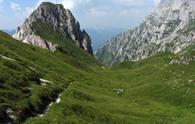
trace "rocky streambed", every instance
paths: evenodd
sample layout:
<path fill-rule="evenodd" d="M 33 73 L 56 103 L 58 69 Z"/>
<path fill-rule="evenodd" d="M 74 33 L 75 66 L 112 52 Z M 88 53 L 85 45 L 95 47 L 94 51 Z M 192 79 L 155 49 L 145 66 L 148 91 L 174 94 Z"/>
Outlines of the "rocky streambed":
<path fill-rule="evenodd" d="M 59 97 L 56 97 L 54 101 L 50 102 L 45 108 L 41 114 L 37 114 L 36 117 L 42 117 L 46 114 L 47 114 L 53 104 L 57 104 L 61 102 L 61 98 L 60 98 L 62 94 L 61 92 L 58 96 Z"/>

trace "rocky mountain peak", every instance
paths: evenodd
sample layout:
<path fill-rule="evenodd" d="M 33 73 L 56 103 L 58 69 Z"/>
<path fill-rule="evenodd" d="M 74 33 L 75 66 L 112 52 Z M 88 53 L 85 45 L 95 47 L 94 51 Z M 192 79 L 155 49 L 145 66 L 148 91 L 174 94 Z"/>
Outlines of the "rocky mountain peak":
<path fill-rule="evenodd" d="M 96 57 L 98 58 L 106 64 L 111 65 L 115 63 L 122 62 L 128 60 L 134 61 L 146 58 L 160 51 L 169 51 L 177 53 L 183 50 L 189 46 L 195 43 L 195 0 L 162 0 L 155 10 L 148 16 L 146 18 L 140 25 L 126 32 L 122 33 L 117 36 L 112 38 L 108 43 L 98 50 L 96 52 Z"/>
<path fill-rule="evenodd" d="M 40 37 L 37 33 L 36 24 L 37 23 L 42 22 L 40 23 L 46 24 L 52 27 L 53 30 L 63 36 L 76 42 L 76 45 L 81 48 L 87 51 L 88 53 L 93 54 L 93 51 L 91 45 L 91 39 L 87 33 L 88 32 L 83 31 L 80 29 L 80 25 L 73 15 L 70 10 L 64 8 L 63 5 L 59 4 L 55 4 L 47 2 L 43 2 L 30 16 L 28 19 L 26 19 L 23 25 L 17 29 L 17 31 L 13 36 L 13 37 L 26 43 L 32 44 L 49 50 L 54 51 L 57 44 L 54 44 L 50 41 L 48 41 Z"/>

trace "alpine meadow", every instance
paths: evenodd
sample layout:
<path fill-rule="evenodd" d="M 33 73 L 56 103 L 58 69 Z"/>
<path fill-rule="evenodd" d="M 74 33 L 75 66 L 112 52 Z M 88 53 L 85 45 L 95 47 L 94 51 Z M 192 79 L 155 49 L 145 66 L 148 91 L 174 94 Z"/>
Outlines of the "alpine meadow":
<path fill-rule="evenodd" d="M 138 25 L 114 36 L 101 47 L 96 50 L 92 48 L 93 40 L 74 15 L 71 8 L 66 8 L 69 2 L 75 0 L 55 0 L 38 0 L 40 3 L 31 13 L 15 31 L 13 35 L 0 27 L 0 124 L 195 124 L 195 0 L 161 0 L 144 20 Z M 80 0 L 77 6 L 90 2 L 98 0 L 91 0 L 83 2 Z M 146 0 L 137 0 L 137 4 L 141 1 L 148 1 Z M 17 11 L 21 9 L 15 4 Z M 120 0 L 124 3 L 129 0 Z M 131 0 L 128 2 L 136 2 L 135 0 Z M 4 0 L 0 2 L 3 6 Z M 0 9 L 0 18 L 1 16 L 1 7 Z M 89 21 L 93 21 L 92 17 Z M 101 22 L 102 20 L 95 20 Z M 25 4 L 25 0 L 22 0 Z"/>

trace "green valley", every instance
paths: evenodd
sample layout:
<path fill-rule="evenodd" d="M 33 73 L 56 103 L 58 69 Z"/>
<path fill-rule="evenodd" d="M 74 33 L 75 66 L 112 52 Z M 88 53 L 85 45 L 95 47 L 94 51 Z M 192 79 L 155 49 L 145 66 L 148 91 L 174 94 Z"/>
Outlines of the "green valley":
<path fill-rule="evenodd" d="M 102 124 L 163 124 L 188 124 L 193 122 L 195 117 L 194 95 L 195 89 L 195 73 L 194 68 L 195 64 L 194 57 L 195 54 L 194 47 L 190 47 L 179 54 L 174 54 L 167 52 L 159 53 L 152 57 L 136 62 L 126 62 L 109 67 L 104 67 L 91 56 L 87 54 L 82 50 L 72 45 L 72 49 L 64 47 L 65 50 L 73 50 L 71 53 L 58 51 L 53 53 L 39 48 L 27 45 L 13 39 L 2 31 L 0 36 L 1 56 L 1 71 L 1 85 L 0 90 L 1 96 L 1 111 L 0 116 L 1 120 L 5 120 L 10 117 L 5 118 L 6 112 L 10 112 L 8 115 L 12 117 L 14 123 L 39 124 Z M 48 111 L 42 116 L 37 115 L 43 113 L 43 109 L 52 101 L 54 102 Z M 61 92 L 60 101 L 55 102 L 55 99 Z M 41 82 L 41 79 L 48 80 L 48 82 Z M 67 42 L 70 47 L 73 42 Z"/>
<path fill-rule="evenodd" d="M 16 26 L 27 12 L 32 11 L 28 18 L 25 19 L 23 24 L 18 27 L 12 36 L 10 29 L 10 35 L 4 32 L 0 21 L 0 124 L 195 124 L 195 35 L 195 0 L 161 0 L 156 3 L 156 0 L 141 2 L 131 0 L 117 1 L 109 0 L 105 2 L 88 0 L 43 0 L 23 2 L 19 4 L 14 1 L 9 1 L 0 0 L 0 10 L 5 9 L 9 3 L 13 12 L 19 13 L 16 17 L 18 18 L 15 23 L 11 20 L 12 16 L 5 16 L 5 21 L 7 17 L 10 21 L 3 23 L 3 27 L 11 27 Z M 140 24 L 131 29 L 112 38 L 100 48 L 95 51 L 92 47 L 93 40 L 85 30 L 93 25 L 97 28 L 96 34 L 108 35 L 101 32 L 107 27 L 111 27 L 111 29 L 127 27 L 127 24 L 121 24 L 127 17 L 138 18 L 143 15 L 134 8 L 147 7 L 141 11 L 150 9 L 147 6 L 156 7 Z M 79 21 L 74 17 L 72 12 L 74 12 L 80 21 L 85 24 L 80 25 Z M 10 10 L 4 10 L 4 16 Z M 18 15 L 22 17 L 19 20 Z M 133 9 L 128 10 L 128 7 Z"/>

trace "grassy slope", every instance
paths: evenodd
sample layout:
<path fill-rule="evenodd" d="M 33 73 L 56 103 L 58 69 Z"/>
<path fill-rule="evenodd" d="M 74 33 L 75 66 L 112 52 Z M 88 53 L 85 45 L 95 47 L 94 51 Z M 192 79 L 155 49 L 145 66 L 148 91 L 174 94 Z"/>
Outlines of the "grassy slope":
<path fill-rule="evenodd" d="M 169 53 L 159 53 L 159 54 L 150 58 L 137 62 L 128 62 L 117 65 L 109 69 L 97 69 L 95 74 L 91 73 L 85 80 L 79 80 L 71 85 L 69 87 L 61 96 L 62 101 L 58 104 L 53 105 L 48 114 L 41 118 L 34 118 L 30 119 L 25 123 L 30 124 L 54 124 L 52 123 L 61 124 L 190 124 L 195 123 L 195 101 L 194 97 L 195 87 L 195 69 L 194 71 L 195 62 L 193 61 L 186 65 L 170 64 L 171 60 L 182 58 L 180 56 Z M 183 55 L 190 59 L 195 55 L 195 53 L 192 49 Z M 113 89 L 123 89 L 124 93 L 117 94 Z"/>
<path fill-rule="evenodd" d="M 22 120 L 36 112 L 36 113 L 40 113 L 44 106 L 55 97 L 58 93 L 63 91 L 67 86 L 69 82 L 73 82 L 77 78 L 82 80 L 86 78 L 86 72 L 93 72 L 96 67 L 98 63 L 94 58 L 75 46 L 72 41 L 68 41 L 64 39 L 66 46 L 61 46 L 61 49 L 54 53 L 49 52 L 46 50 L 31 46 L 15 40 L 6 34 L 0 31 L 0 55 L 2 55 L 14 59 L 14 61 L 8 60 L 4 58 L 0 57 L 0 110 L 0 116 L 1 124 L 7 118 L 5 113 L 8 108 L 14 111 L 12 114 L 19 118 L 15 120 Z M 39 78 L 42 78 L 54 82 L 53 84 L 49 83 L 46 85 L 41 85 Z M 90 67 L 95 67 L 93 69 Z"/>
<path fill-rule="evenodd" d="M 189 60 L 195 56 L 194 47 L 188 49 L 187 52 L 179 56 L 169 53 L 160 53 L 150 58 L 137 62 L 126 62 L 107 69 L 102 69 L 97 66 L 97 62 L 90 56 L 86 55 L 82 50 L 76 48 L 72 43 L 62 39 L 67 45 L 61 47 L 59 51 L 54 53 L 21 43 L 12 39 L 2 32 L 0 38 L 0 45 L 1 49 L 0 53 L 6 56 L 17 60 L 17 62 L 14 62 L 3 59 L 0 62 L 0 70 L 1 74 L 0 78 L 1 82 L 0 92 L 2 97 L 0 104 L 2 109 L 9 107 L 16 111 L 16 114 L 23 115 L 20 110 L 25 108 L 32 109 L 37 112 L 41 109 L 44 102 L 49 100 L 59 92 L 62 92 L 61 101 L 62 102 L 53 104 L 53 105 L 47 114 L 42 117 L 36 117 L 30 118 L 24 123 L 29 124 L 113 124 L 187 124 L 195 122 L 195 107 L 194 103 L 195 81 L 195 62 L 191 61 L 187 64 L 169 64 L 173 60 L 179 60 L 182 58 L 186 58 L 183 60 Z M 45 78 L 55 83 L 44 86 L 40 85 L 36 78 Z M 114 89 L 122 89 L 125 90 L 118 95 Z M 27 67 L 35 67 L 35 71 Z M 30 89 L 30 94 L 27 89 Z"/>

